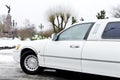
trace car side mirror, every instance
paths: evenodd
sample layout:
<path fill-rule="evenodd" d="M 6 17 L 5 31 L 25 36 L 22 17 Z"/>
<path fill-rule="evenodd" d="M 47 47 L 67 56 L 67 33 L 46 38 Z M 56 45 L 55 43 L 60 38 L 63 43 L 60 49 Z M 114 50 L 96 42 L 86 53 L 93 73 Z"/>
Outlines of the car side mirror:
<path fill-rule="evenodd" d="M 56 41 L 57 39 L 57 34 L 52 34 L 52 36 L 51 36 L 53 41 Z"/>

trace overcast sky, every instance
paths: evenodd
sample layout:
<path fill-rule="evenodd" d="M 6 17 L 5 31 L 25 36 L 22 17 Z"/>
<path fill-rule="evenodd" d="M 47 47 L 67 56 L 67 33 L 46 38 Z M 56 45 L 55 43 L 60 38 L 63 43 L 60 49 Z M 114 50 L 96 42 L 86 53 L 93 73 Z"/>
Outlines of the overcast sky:
<path fill-rule="evenodd" d="M 96 15 L 98 11 L 103 10 L 103 9 L 107 11 L 107 15 L 110 16 L 111 16 L 112 8 L 115 7 L 120 4 L 120 0 L 0 0 L 0 15 L 6 14 L 7 16 L 7 8 L 5 6 L 6 4 L 11 6 L 12 9 L 11 10 L 12 19 L 13 19 L 17 22 L 19 26 L 23 25 L 23 24 L 25 20 L 25 19 L 29 19 L 31 23 L 35 24 L 37 26 L 41 23 L 45 24 L 47 21 L 46 14 L 47 16 L 47 11 L 51 8 L 59 6 L 64 6 L 71 9 L 72 11 L 73 9 L 73 11 L 77 17 L 82 17 L 86 20 L 88 21 L 89 20 L 96 20 Z"/>

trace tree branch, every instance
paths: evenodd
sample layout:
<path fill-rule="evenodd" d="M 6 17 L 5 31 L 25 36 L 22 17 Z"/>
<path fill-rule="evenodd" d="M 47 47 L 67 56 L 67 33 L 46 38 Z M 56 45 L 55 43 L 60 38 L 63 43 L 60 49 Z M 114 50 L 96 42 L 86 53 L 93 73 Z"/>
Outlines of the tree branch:
<path fill-rule="evenodd" d="M 59 16 L 57 14 L 57 20 L 58 26 L 55 27 L 59 28 L 60 27 Z"/>

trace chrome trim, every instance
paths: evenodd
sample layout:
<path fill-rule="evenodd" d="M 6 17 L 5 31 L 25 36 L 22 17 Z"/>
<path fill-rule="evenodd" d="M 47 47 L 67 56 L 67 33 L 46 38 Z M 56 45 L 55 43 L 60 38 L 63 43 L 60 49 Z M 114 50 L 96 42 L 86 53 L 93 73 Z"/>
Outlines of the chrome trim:
<path fill-rule="evenodd" d="M 68 57 L 58 56 L 46 55 L 41 55 L 39 56 L 47 57 L 60 58 L 71 59 L 78 60 L 91 61 L 100 62 L 113 63 L 120 63 L 120 61 L 116 61 L 104 60 L 91 59 L 83 58 L 78 58 Z"/>
<path fill-rule="evenodd" d="M 90 39 L 86 41 L 97 41 L 95 42 L 99 41 L 104 42 L 102 41 L 113 42 L 120 42 L 120 39 L 117 40 L 113 39 L 109 40 L 111 39 L 101 40 L 103 39 L 99 40 L 95 39 L 97 40 L 93 40 Z"/>
<path fill-rule="evenodd" d="M 80 60 L 91 61 L 100 62 L 113 63 L 120 63 L 120 61 L 115 61 L 103 60 L 91 59 L 87 59 L 83 58 Z"/>
<path fill-rule="evenodd" d="M 41 55 L 39 56 L 48 57 L 58 58 L 62 58 L 71 59 L 80 60 L 80 58 L 67 57 L 59 56 L 46 55 Z"/>

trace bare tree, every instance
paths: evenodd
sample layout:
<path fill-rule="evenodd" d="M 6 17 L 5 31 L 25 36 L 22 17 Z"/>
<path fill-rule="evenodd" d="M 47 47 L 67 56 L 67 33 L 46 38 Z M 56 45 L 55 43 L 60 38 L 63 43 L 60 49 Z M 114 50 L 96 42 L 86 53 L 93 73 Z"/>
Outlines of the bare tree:
<path fill-rule="evenodd" d="M 35 25 L 30 23 L 30 22 L 27 18 L 24 23 L 24 27 L 21 29 L 17 30 L 18 36 L 20 36 L 22 40 L 26 39 L 27 38 L 31 38 L 34 34 L 35 36 L 36 32 Z"/>
<path fill-rule="evenodd" d="M 3 29 L 3 25 L 1 21 L 0 22 L 0 33 L 1 33 Z"/>
<path fill-rule="evenodd" d="M 43 36 L 47 38 L 52 36 L 50 35 L 53 33 L 53 29 L 49 29 L 43 32 Z"/>
<path fill-rule="evenodd" d="M 6 18 L 6 16 L 4 15 L 0 15 L 0 37 L 2 37 L 2 34 L 5 22 Z"/>
<path fill-rule="evenodd" d="M 64 9 L 60 8 L 62 9 L 56 8 L 60 10 L 59 11 L 55 9 L 51 9 L 56 11 L 49 11 L 48 14 L 49 12 L 48 19 L 48 20 L 52 25 L 54 32 L 55 33 L 57 33 L 66 28 L 66 26 L 68 23 L 71 17 L 72 18 L 73 17 L 71 12 L 66 9 L 64 12 Z M 75 19 L 74 17 L 74 22 L 76 22 Z"/>
<path fill-rule="evenodd" d="M 116 18 L 120 18 L 120 7 L 119 9 L 120 6 L 116 7 L 114 7 L 112 12 L 112 16 Z"/>
<path fill-rule="evenodd" d="M 35 35 L 36 32 L 34 27 L 30 27 L 32 28 L 25 28 L 18 30 L 17 31 L 18 34 L 21 38 L 23 40 L 27 38 L 31 38 L 34 34 Z"/>

